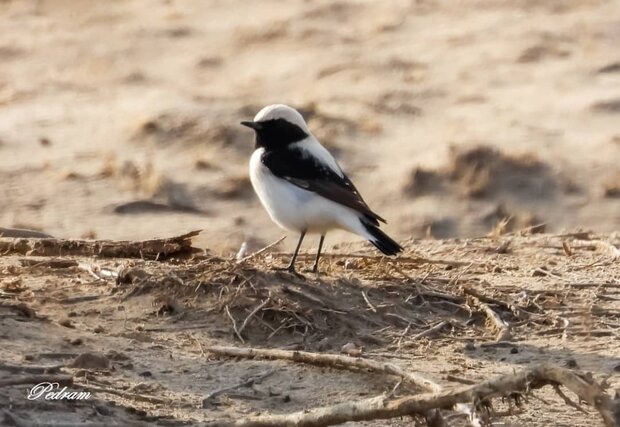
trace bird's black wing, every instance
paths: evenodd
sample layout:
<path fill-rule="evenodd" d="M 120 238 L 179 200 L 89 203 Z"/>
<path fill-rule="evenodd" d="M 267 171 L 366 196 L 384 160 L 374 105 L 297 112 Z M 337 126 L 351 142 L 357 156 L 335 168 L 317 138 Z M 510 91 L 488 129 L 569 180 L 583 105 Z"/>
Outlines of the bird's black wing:
<path fill-rule="evenodd" d="M 274 175 L 287 181 L 301 188 L 318 194 L 330 200 L 360 212 L 374 225 L 379 225 L 379 221 L 385 222 L 385 220 L 371 210 L 365 202 L 354 185 L 346 175 L 341 176 L 318 159 L 297 148 L 289 148 L 284 150 L 266 151 L 261 158 L 262 162 Z"/>

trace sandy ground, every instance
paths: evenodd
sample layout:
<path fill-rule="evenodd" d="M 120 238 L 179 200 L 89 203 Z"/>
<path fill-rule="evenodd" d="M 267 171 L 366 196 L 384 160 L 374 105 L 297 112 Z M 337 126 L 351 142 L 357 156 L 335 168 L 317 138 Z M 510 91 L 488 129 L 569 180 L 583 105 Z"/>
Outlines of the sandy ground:
<path fill-rule="evenodd" d="M 475 0 L 359 1 L 113 0 L 102 2 L 59 0 L 0 0 L 0 226 L 37 229 L 60 238 L 143 239 L 203 229 L 193 243 L 210 255 L 192 261 L 139 264 L 155 277 L 149 287 L 98 280 L 74 266 L 54 268 L 12 255 L 0 256 L 0 362 L 13 364 L 66 365 L 81 352 L 102 351 L 111 365 L 104 370 L 64 368 L 80 385 L 108 389 L 87 403 L 25 403 L 25 387 L 0 388 L 1 424 L 30 425 L 45 421 L 107 425 L 176 425 L 264 412 L 288 412 L 306 407 L 373 395 L 393 388 L 396 379 L 284 363 L 220 359 L 202 354 L 200 344 L 238 344 L 221 301 L 228 301 L 238 321 L 267 296 L 268 287 L 309 290 L 343 311 L 365 315 L 344 319 L 331 308 L 319 310 L 295 293 L 280 297 L 285 311 L 265 310 L 264 324 L 248 326 L 246 344 L 337 352 L 350 341 L 364 346 L 367 357 L 386 358 L 454 387 L 447 374 L 475 380 L 545 360 L 591 372 L 598 381 L 609 375 L 612 388 L 619 388 L 618 264 L 603 246 L 560 232 L 587 229 L 602 234 L 591 238 L 619 246 L 620 198 L 620 2 L 597 0 L 534 1 Z M 282 102 L 300 108 L 315 135 L 334 153 L 372 208 L 388 219 L 387 232 L 407 245 L 409 255 L 481 263 L 470 267 L 428 263 L 395 264 L 406 277 L 379 260 L 325 259 L 326 276 L 299 281 L 268 269 L 285 261 L 276 255 L 237 268 L 226 263 L 245 240 L 252 251 L 283 235 L 269 219 L 251 190 L 246 169 L 254 137 L 237 122 L 251 118 L 263 105 Z M 505 301 L 516 301 L 539 316 L 525 323 L 503 310 L 500 314 L 515 325 L 515 347 L 480 346 L 494 341 L 482 316 L 418 294 L 419 286 L 458 296 L 463 282 Z M 549 390 L 540 392 L 547 404 L 533 398 L 519 417 L 501 417 L 496 425 L 591 426 L 593 417 L 570 410 Z M 199 407 L 204 394 L 274 367 L 277 372 L 253 388 L 225 394 L 210 408 Z M 326 239 L 327 252 L 374 254 L 367 245 L 347 246 L 357 237 L 334 231 Z M 411 337 L 442 320 L 454 321 L 436 335 L 417 341 Z M 500 234 L 527 228 L 555 233 L 521 239 Z M 116 268 L 129 260 L 94 260 L 102 266 Z M 381 308 L 373 313 L 361 297 L 361 289 Z M 569 258 L 561 247 L 567 239 L 575 252 Z M 367 425 L 408 425 L 406 419 Z M 278 250 L 289 250 L 296 240 L 292 235 Z M 412 325 L 387 315 L 392 308 Z M 183 312 L 175 313 L 169 302 L 178 302 Z M 17 308 L 20 301 L 37 313 Z M 183 278 L 181 287 L 171 273 Z"/>
<path fill-rule="evenodd" d="M 581 227 L 605 233 L 619 228 L 620 89 L 620 3 L 613 1 L 383 1 L 267 1 L 254 4 L 237 1 L 166 1 L 134 0 L 103 2 L 3 0 L 0 11 L 0 225 L 36 228 L 60 237 L 141 238 L 205 229 L 200 245 L 226 252 L 248 239 L 258 245 L 275 240 L 283 233 L 272 225 L 253 194 L 247 180 L 247 162 L 252 150 L 252 135 L 237 122 L 253 117 L 262 105 L 284 101 L 303 110 L 315 135 L 334 151 L 371 206 L 389 220 L 388 232 L 400 239 L 431 234 L 438 237 L 474 236 L 486 233 L 505 217 L 517 228 L 545 223 L 548 232 Z M 139 205 L 123 209 L 122 204 L 140 200 L 156 200 L 168 206 Z M 332 232 L 327 246 L 353 236 Z"/>
<path fill-rule="evenodd" d="M 322 264 L 323 276 L 299 278 L 270 269 L 287 261 L 273 254 L 240 264 L 208 254 L 183 261 L 174 259 L 164 262 L 117 259 L 64 258 L 65 265 L 53 258 L 12 255 L 0 257 L 0 338 L 0 383 L 17 375 L 5 366 L 55 366 L 74 379 L 71 389 L 94 392 L 91 401 L 27 401 L 27 385 L 0 387 L 1 425 L 183 425 L 269 413 L 283 413 L 374 396 L 392 389 L 399 379 L 381 374 L 348 371 L 289 362 L 234 359 L 210 355 L 207 348 L 213 345 L 272 347 L 339 354 L 345 344 L 366 358 L 393 363 L 451 388 L 545 362 L 590 373 L 597 382 L 607 381 L 609 394 L 620 388 L 620 325 L 619 264 L 607 244 L 618 245 L 617 237 L 594 236 L 589 240 L 579 240 L 572 236 L 540 236 L 454 241 L 427 240 L 413 242 L 399 261 L 357 256 L 327 257 Z M 531 395 L 518 415 L 495 417 L 493 426 L 598 426 L 598 415 L 589 408 L 585 414 L 567 407 L 549 386 Z M 495 344 L 497 331 L 485 324 L 485 315 L 462 292 L 470 288 L 495 301 L 491 306 L 511 327 L 512 341 Z M 271 370 L 273 374 L 251 386 L 224 391 L 202 405 L 205 396 Z M 99 274 L 123 267 L 119 284 L 112 278 L 99 280 L 76 266 L 75 261 L 89 265 Z M 411 420 L 372 421 L 361 425 L 398 426 L 411 425 Z M 97 353 L 103 357 L 74 365 L 72 360 L 84 353 Z M 415 336 L 442 321 L 448 322 L 434 334 Z M 396 397 L 420 391 L 403 384 Z M 244 343 L 236 336 L 227 309 L 241 331 Z M 462 425 L 463 420 L 448 413 L 451 426 Z M 561 242 L 570 244 L 572 255 L 566 256 Z M 494 410 L 503 411 L 507 406 L 497 399 Z M 365 254 L 353 245 L 346 253 Z M 262 303 L 255 316 L 243 321 Z M 300 263 L 309 268 L 310 256 Z"/>

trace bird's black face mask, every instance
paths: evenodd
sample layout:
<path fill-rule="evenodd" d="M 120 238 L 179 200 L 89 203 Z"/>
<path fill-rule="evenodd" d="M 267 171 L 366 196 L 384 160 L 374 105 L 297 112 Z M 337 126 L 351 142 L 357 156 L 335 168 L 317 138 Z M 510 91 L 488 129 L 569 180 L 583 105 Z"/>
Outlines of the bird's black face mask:
<path fill-rule="evenodd" d="M 256 135 L 255 144 L 255 148 L 264 148 L 268 150 L 275 150 L 284 148 L 291 144 L 302 140 L 309 136 L 301 127 L 281 118 L 258 122 L 248 121 L 241 122 L 242 125 L 249 127 L 255 131 Z"/>

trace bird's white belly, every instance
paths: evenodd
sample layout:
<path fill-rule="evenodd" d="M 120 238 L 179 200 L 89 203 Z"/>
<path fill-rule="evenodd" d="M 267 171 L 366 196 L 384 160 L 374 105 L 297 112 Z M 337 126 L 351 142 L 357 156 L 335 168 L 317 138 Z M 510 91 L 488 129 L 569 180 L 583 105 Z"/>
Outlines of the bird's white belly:
<path fill-rule="evenodd" d="M 270 170 L 262 163 L 261 159 L 263 148 L 256 150 L 250 159 L 250 178 L 253 186 L 260 200 L 274 222 L 286 230 L 297 231 L 305 230 L 312 233 L 324 233 L 330 229 L 341 228 L 353 231 L 359 227 L 359 216 L 355 211 L 324 198 L 312 192 L 300 188 L 272 174 Z"/>

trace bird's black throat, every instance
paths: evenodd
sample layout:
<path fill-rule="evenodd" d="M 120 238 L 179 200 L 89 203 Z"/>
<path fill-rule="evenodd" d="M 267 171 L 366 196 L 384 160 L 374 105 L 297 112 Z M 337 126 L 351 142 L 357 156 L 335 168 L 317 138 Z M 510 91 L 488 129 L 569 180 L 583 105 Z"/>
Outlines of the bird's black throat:
<path fill-rule="evenodd" d="M 309 136 L 301 127 L 281 118 L 259 122 L 261 126 L 255 129 L 256 135 L 255 144 L 255 148 L 264 148 L 267 150 L 274 150 L 283 149 L 294 143 L 302 140 Z"/>

